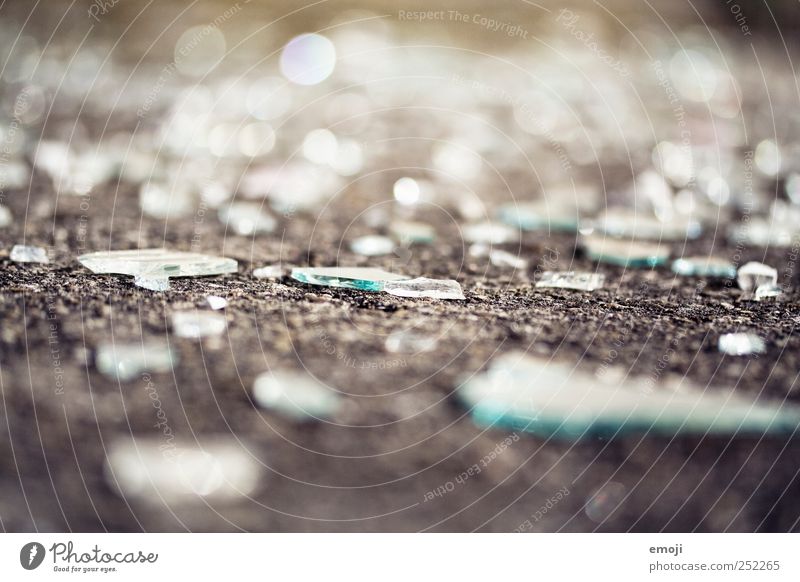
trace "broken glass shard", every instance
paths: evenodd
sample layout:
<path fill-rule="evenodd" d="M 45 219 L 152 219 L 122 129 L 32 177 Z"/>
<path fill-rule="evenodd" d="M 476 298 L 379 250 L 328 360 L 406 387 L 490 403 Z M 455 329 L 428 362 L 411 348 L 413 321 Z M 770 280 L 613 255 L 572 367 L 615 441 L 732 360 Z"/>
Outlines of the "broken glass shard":
<path fill-rule="evenodd" d="M 226 320 L 224 315 L 218 313 L 199 311 L 178 311 L 171 314 L 172 327 L 176 336 L 184 338 L 195 338 L 212 337 L 220 335 L 226 331 Z"/>
<path fill-rule="evenodd" d="M 151 274 L 147 273 L 143 273 L 134 276 L 134 285 L 146 289 L 161 292 L 166 291 L 170 288 L 168 276 L 161 273 L 155 273 Z"/>
<path fill-rule="evenodd" d="M 542 275 L 540 279 L 535 285 L 536 288 L 560 288 L 584 291 L 592 291 L 603 287 L 605 276 L 599 273 L 567 271 L 563 272 L 546 271 Z"/>
<path fill-rule="evenodd" d="M 122 343 L 112 343 L 99 346 L 96 351 L 95 362 L 98 371 L 107 376 L 123 381 L 129 381 L 144 373 L 159 373 L 171 371 L 177 362 L 177 357 L 167 344 L 158 341 L 154 342 Z"/>
<path fill-rule="evenodd" d="M 281 278 L 284 276 L 284 271 L 283 267 L 279 263 L 274 265 L 269 265 L 262 267 L 254 269 L 252 273 L 253 277 L 258 279 Z"/>
<path fill-rule="evenodd" d="M 432 243 L 436 237 L 435 229 L 430 225 L 424 223 L 407 221 L 396 221 L 391 224 L 390 228 L 391 234 L 397 238 L 403 244 L 418 243 L 423 244 Z"/>
<path fill-rule="evenodd" d="M 672 241 L 698 238 L 702 230 L 699 222 L 686 218 L 674 217 L 668 221 L 662 221 L 654 216 L 628 209 L 611 209 L 599 218 L 591 222 L 591 226 L 597 231 L 615 237 L 627 239 Z"/>
<path fill-rule="evenodd" d="M 669 256 L 669 249 L 660 245 L 627 240 L 615 239 L 601 235 L 590 235 L 582 237 L 582 244 L 590 258 L 597 261 L 621 266 L 634 267 L 653 267 L 665 263 Z"/>
<path fill-rule="evenodd" d="M 472 244 L 469 250 L 471 256 L 476 257 L 489 257 L 491 263 L 496 266 L 501 267 L 505 267 L 525 270 L 528 265 L 528 261 L 516 255 L 500 249 L 493 249 L 488 245 L 482 243 Z"/>
<path fill-rule="evenodd" d="M 256 378 L 253 389 L 254 400 L 258 406 L 278 413 L 295 421 L 317 420 L 330 418 L 335 415 L 340 406 L 341 398 L 336 390 L 320 382 L 309 373 L 277 370 L 263 373 Z"/>
<path fill-rule="evenodd" d="M 734 391 L 700 387 L 683 378 L 677 386 L 667 385 L 653 387 L 647 377 L 629 377 L 625 371 L 611 376 L 617 380 L 602 378 L 569 364 L 531 357 L 523 353 L 511 353 L 496 359 L 485 373 L 471 377 L 458 387 L 458 397 L 469 408 L 474 421 L 485 426 L 501 426 L 530 432 L 542 436 L 575 439 L 590 435 L 610 436 L 632 432 L 665 435 L 686 433 L 701 434 L 759 434 L 769 432 L 793 433 L 800 425 L 800 407 L 785 405 L 782 401 L 756 400 Z"/>
<path fill-rule="evenodd" d="M 465 299 L 460 284 L 454 280 L 442 280 L 421 277 L 417 278 L 400 281 L 389 281 L 385 283 L 383 290 L 388 293 L 397 296 L 411 298 L 418 298 L 423 297 L 437 299 L 446 299 L 461 300 Z"/>
<path fill-rule="evenodd" d="M 40 247 L 23 245 L 14 245 L 9 256 L 10 260 L 21 263 L 35 263 L 46 264 L 50 262 L 47 255 L 46 249 Z"/>
<path fill-rule="evenodd" d="M 497 244 L 502 244 L 518 240 L 519 236 L 519 229 L 500 223 L 488 222 L 464 225 L 462 229 L 463 240 L 472 243 Z"/>
<path fill-rule="evenodd" d="M 273 231 L 277 224 L 275 219 L 271 216 L 263 211 L 261 204 L 256 203 L 238 202 L 219 208 L 218 213 L 219 219 L 236 233 L 244 236 L 261 233 L 268 233 Z"/>
<path fill-rule="evenodd" d="M 733 263 L 725 259 L 710 256 L 708 257 L 699 256 L 676 259 L 672 264 L 672 271 L 680 275 L 687 276 L 709 277 L 732 278 L 736 277 L 736 268 Z"/>
<path fill-rule="evenodd" d="M 307 284 L 345 288 L 369 291 L 382 291 L 387 282 L 405 280 L 409 277 L 384 271 L 380 269 L 365 267 L 325 267 L 321 268 L 292 268 L 291 277 L 296 280 Z"/>
<path fill-rule="evenodd" d="M 81 264 L 95 273 L 108 274 L 119 274 L 133 276 L 136 284 L 145 288 L 161 291 L 168 289 L 167 278 L 205 276 L 236 272 L 238 264 L 234 259 L 160 249 L 140 249 L 140 250 L 106 251 L 87 254 L 79 256 L 78 260 Z"/>
<path fill-rule="evenodd" d="M 766 345 L 762 338 L 755 334 L 751 333 L 728 333 L 720 336 L 718 343 L 719 351 L 728 355 L 739 356 L 753 354 L 763 354 L 766 350 Z"/>
<path fill-rule="evenodd" d="M 777 270 L 764 264 L 757 262 L 749 262 L 739 268 L 737 275 L 737 282 L 740 288 L 747 293 L 752 292 L 763 285 L 768 285 L 773 286 L 777 284 Z"/>
<path fill-rule="evenodd" d="M 438 338 L 409 330 L 400 330 L 391 333 L 387 338 L 385 342 L 386 351 L 393 353 L 402 353 L 411 354 L 434 351 L 438 343 Z"/>
<path fill-rule="evenodd" d="M 163 437 L 122 438 L 112 443 L 109 448 L 105 469 L 107 482 L 126 499 L 154 505 L 196 504 L 203 505 L 209 502 L 232 502 L 247 496 L 255 491 L 261 479 L 260 463 L 245 449 L 240 441 L 231 437 L 220 436 L 203 444 L 177 441 L 166 424 Z"/>
<path fill-rule="evenodd" d="M 500 208 L 498 216 L 502 222 L 526 231 L 550 231 L 577 232 L 579 221 L 577 208 L 542 200 L 534 202 L 513 203 L 505 205 Z"/>
<path fill-rule="evenodd" d="M 754 297 L 756 301 L 761 301 L 765 299 L 775 298 L 780 296 L 783 292 L 782 288 L 778 285 L 766 284 L 758 286 L 755 292 Z"/>
<path fill-rule="evenodd" d="M 219 310 L 223 309 L 227 307 L 228 303 L 227 299 L 215 295 L 211 295 L 206 298 L 208 305 L 214 310 Z"/>
<path fill-rule="evenodd" d="M 351 244 L 351 250 L 356 253 L 365 256 L 377 256 L 391 254 L 395 247 L 395 244 L 393 240 L 387 237 L 376 235 L 367 235 L 353 240 Z"/>

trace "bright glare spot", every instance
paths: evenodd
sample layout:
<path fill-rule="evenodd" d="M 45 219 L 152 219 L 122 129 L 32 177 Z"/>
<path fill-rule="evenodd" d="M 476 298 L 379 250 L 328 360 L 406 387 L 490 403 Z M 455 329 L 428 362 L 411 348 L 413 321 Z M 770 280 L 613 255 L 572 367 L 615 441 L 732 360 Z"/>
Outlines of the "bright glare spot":
<path fill-rule="evenodd" d="M 336 63 L 336 52 L 333 43 L 324 36 L 316 34 L 304 34 L 294 38 L 284 47 L 280 60 L 280 68 L 283 75 L 292 82 L 302 85 L 315 85 L 329 77 L 333 71 Z"/>
<path fill-rule="evenodd" d="M 330 131 L 326 129 L 316 129 L 308 133 L 305 138 L 303 144 L 303 155 L 310 161 L 319 164 L 331 164 L 335 162 L 335 158 L 338 150 L 338 142 L 336 136 Z"/>
<path fill-rule="evenodd" d="M 361 147 L 357 141 L 350 139 L 345 139 L 340 142 L 334 159 L 331 163 L 331 167 L 340 175 L 345 176 L 351 176 L 357 174 L 361 169 L 363 165 L 363 152 Z"/>
<path fill-rule="evenodd" d="M 728 201 L 730 197 L 730 190 L 726 181 L 721 177 L 717 176 L 709 181 L 707 188 L 707 194 L 710 200 L 719 206 L 724 206 Z"/>
<path fill-rule="evenodd" d="M 174 50 L 174 60 L 176 68 L 182 73 L 190 76 L 201 77 L 209 73 L 222 59 L 226 52 L 226 42 L 223 33 L 216 27 L 209 24 L 189 28 L 179 37 Z"/>
<path fill-rule="evenodd" d="M 689 49 L 677 52 L 670 61 L 670 72 L 674 85 L 682 95 L 688 99 L 699 102 L 706 102 L 710 100 L 716 91 L 718 83 L 718 72 L 715 66 L 705 55 L 698 51 Z"/>
<path fill-rule="evenodd" d="M 208 136 L 208 147 L 212 154 L 219 157 L 237 156 L 236 144 L 236 135 L 238 128 L 237 124 L 229 123 L 220 123 L 213 128 Z"/>
<path fill-rule="evenodd" d="M 682 147 L 670 142 L 665 141 L 659 143 L 653 151 L 652 156 L 653 164 L 660 169 L 662 174 L 676 186 L 680 187 L 685 186 L 692 180 L 694 169 L 690 148 L 686 147 Z"/>
<path fill-rule="evenodd" d="M 418 202 L 420 197 L 420 187 L 415 179 L 407 177 L 403 177 L 396 181 L 393 188 L 393 193 L 397 202 L 404 205 L 412 205 Z"/>
<path fill-rule="evenodd" d="M 755 153 L 755 162 L 760 171 L 765 174 L 771 176 L 777 175 L 780 170 L 781 164 L 781 156 L 779 148 L 773 140 L 764 140 L 758 144 Z"/>
<path fill-rule="evenodd" d="M 243 127 L 239 133 L 238 138 L 239 151 L 244 155 L 250 157 L 256 157 L 264 155 L 270 152 L 273 148 L 275 144 L 275 134 L 272 128 L 268 123 L 262 122 L 254 122 Z"/>

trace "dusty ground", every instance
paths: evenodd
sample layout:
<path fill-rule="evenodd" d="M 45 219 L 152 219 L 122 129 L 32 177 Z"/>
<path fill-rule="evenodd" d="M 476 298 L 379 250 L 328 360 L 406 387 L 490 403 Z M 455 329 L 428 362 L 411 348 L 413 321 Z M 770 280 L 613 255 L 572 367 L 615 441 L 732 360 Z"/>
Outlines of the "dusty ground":
<path fill-rule="evenodd" d="M 592 269 L 569 236 L 524 235 L 520 251 L 532 261 L 528 273 L 515 273 L 467 258 L 456 228 L 434 213 L 425 217 L 439 224 L 440 240 L 435 246 L 414 248 L 408 262 L 357 259 L 340 241 L 358 233 L 348 226 L 364 201 L 344 199 L 317 224 L 299 213 L 283 221 L 276 236 L 234 237 L 212 216 L 169 223 L 141 218 L 133 189 L 121 185 L 118 195 L 93 195 L 84 220 L 79 199 L 62 198 L 55 209 L 45 180 L 39 176 L 30 201 L 21 193 L 6 200 L 16 216 L 29 219 L 1 232 L 0 327 L 0 523 L 6 531 L 254 530 L 259 531 L 513 531 L 621 531 L 783 531 L 800 529 L 800 441 L 784 437 L 722 438 L 628 436 L 610 441 L 559 442 L 524 435 L 464 483 L 455 478 L 493 451 L 508 433 L 476 427 L 452 398 L 457 378 L 482 368 L 495 352 L 518 348 L 582 361 L 586 367 L 619 366 L 661 382 L 684 374 L 701 383 L 798 401 L 797 293 L 776 302 L 745 301 L 734 285 L 675 278 L 667 268 L 639 271 L 603 266 L 608 286 L 592 294 L 532 290 L 536 267 Z M 120 498 L 103 479 L 104 448 L 114 437 L 129 434 L 154 436 L 154 410 L 142 380 L 119 384 L 97 373 L 92 352 L 102 341 L 166 337 L 181 355 L 174 374 L 153 374 L 153 381 L 174 433 L 188 440 L 232 432 L 265 463 L 264 485 L 254 499 L 235 504 L 166 509 Z M 188 251 L 196 227 L 201 233 L 198 250 L 225 254 L 241 261 L 238 275 L 174 281 L 172 290 L 161 295 L 135 288 L 127 278 L 92 275 L 74 261 L 82 251 L 166 245 Z M 288 279 L 269 281 L 251 278 L 251 268 L 280 260 L 293 265 L 378 264 L 407 274 L 459 278 L 467 301 L 406 300 L 385 295 L 307 286 Z M 268 368 L 300 364 L 349 395 L 338 424 L 297 425 L 256 409 L 247 396 L 254 377 Z M 167 315 L 174 309 L 198 306 L 212 293 L 228 298 L 228 334 L 218 341 L 179 340 L 170 333 Z M 388 332 L 413 327 L 441 336 L 436 352 L 412 356 L 386 353 L 382 344 Z M 721 332 L 754 330 L 767 340 L 768 353 L 758 358 L 722 358 L 715 346 Z M 52 263 L 46 266 L 11 264 L 5 254 L 24 237 L 27 243 L 50 246 Z M 790 269 L 788 251 L 743 250 L 741 260 L 761 260 Z M 708 251 L 713 234 L 692 243 L 686 253 Z M 735 252 L 716 239 L 715 253 L 731 257 Z M 427 502 L 425 494 L 442 486 L 452 490 Z M 599 490 L 605 491 L 587 513 L 584 504 Z"/>

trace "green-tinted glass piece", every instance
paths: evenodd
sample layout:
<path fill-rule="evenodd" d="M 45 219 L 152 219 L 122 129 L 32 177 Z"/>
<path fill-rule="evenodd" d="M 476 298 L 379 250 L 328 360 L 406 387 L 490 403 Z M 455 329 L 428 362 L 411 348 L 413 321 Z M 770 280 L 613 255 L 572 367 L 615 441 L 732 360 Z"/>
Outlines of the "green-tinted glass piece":
<path fill-rule="evenodd" d="M 726 259 L 714 257 L 705 257 L 700 256 L 676 259 L 672 264 L 672 271 L 680 275 L 687 276 L 735 278 L 737 271 L 735 265 Z"/>
<path fill-rule="evenodd" d="M 606 374 L 602 378 L 574 366 L 531 357 L 520 353 L 511 353 L 495 360 L 486 373 L 474 376 L 460 386 L 458 392 L 459 398 L 470 410 L 474 420 L 481 425 L 498 425 L 541 435 L 575 439 L 585 436 L 610 435 L 634 432 L 663 435 L 684 434 L 739 434 L 794 433 L 800 424 L 800 408 L 785 404 L 781 401 L 755 400 L 748 396 L 731 391 L 697 386 L 685 379 L 678 385 L 649 385 L 648 379 Z"/>
<path fill-rule="evenodd" d="M 396 281 L 408 279 L 409 277 L 392 273 L 379 269 L 367 267 L 325 267 L 321 268 L 292 268 L 291 277 L 296 280 L 305 283 L 315 285 L 346 288 L 369 291 L 383 291 L 386 281 Z"/>

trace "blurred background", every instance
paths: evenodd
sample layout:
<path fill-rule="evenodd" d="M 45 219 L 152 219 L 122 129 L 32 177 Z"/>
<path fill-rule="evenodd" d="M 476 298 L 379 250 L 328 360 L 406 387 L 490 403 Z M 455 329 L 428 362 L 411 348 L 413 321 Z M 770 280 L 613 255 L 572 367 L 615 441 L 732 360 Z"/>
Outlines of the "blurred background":
<path fill-rule="evenodd" d="M 797 400 L 797 257 L 800 217 L 800 87 L 796 70 L 800 17 L 795 2 L 692 1 L 507 2 L 344 2 L 82 0 L 73 2 L 9 1 L 0 4 L 0 236 L 3 250 L 22 243 L 46 248 L 50 265 L 21 265 L 2 255 L 0 358 L 0 526 L 6 531 L 419 531 L 785 531 L 798 529 L 798 446 L 791 436 L 637 436 L 564 441 L 475 425 L 452 395 L 462 376 L 479 372 L 500 352 L 516 349 L 668 384 L 673 377 L 791 401 Z M 678 279 L 667 267 L 637 271 L 591 261 L 576 242 L 577 224 L 589 235 L 603 217 L 617 225 L 644 216 L 674 257 L 720 255 L 737 265 L 755 259 L 777 267 L 784 298 L 773 303 L 744 302 L 732 282 Z M 164 294 L 146 292 L 120 277 L 94 276 L 74 261 L 90 251 L 163 247 L 234 257 L 240 268 L 228 278 L 176 279 Z M 302 285 L 285 276 L 289 266 L 376 266 L 413 275 L 457 279 L 465 289 L 465 302 L 425 302 Z M 306 373 L 343 393 L 345 403 L 333 422 L 301 422 L 255 406 L 251 389 L 259 374 L 272 369 Z M 600 272 L 609 287 L 589 296 L 531 293 L 542 268 Z M 206 310 L 209 295 L 226 298 L 224 334 L 204 339 L 175 335 L 174 311 Z M 759 359 L 730 361 L 716 347 L 721 331 L 757 329 L 769 346 Z M 501 206 L 542 202 L 546 228 L 511 235 L 493 223 Z M 167 362 L 126 376 L 103 359 L 104 347 L 139 345 L 132 361 L 173 352 Z M 378 257 L 355 249 L 354 240 L 375 233 L 415 242 Z M 166 461 L 175 442 L 188 451 L 179 473 Z M 473 245 L 500 245 L 511 255 L 499 257 Z M 565 215 L 576 233 L 548 228 Z M 287 375 L 286 387 L 308 380 Z"/>

